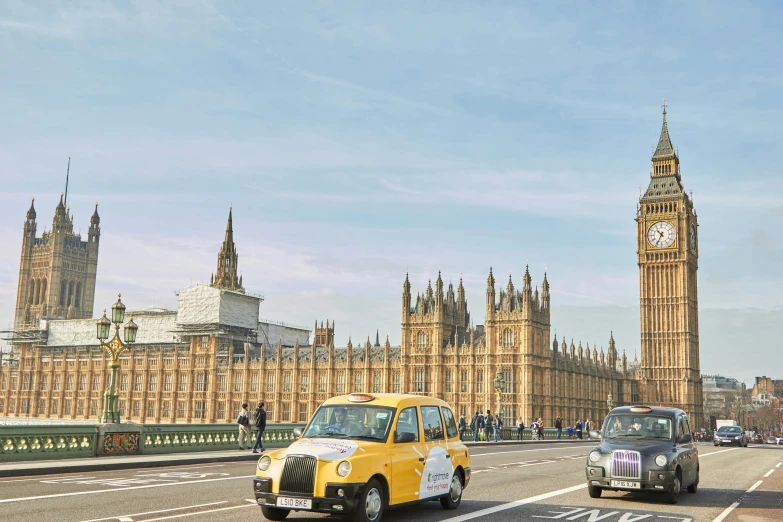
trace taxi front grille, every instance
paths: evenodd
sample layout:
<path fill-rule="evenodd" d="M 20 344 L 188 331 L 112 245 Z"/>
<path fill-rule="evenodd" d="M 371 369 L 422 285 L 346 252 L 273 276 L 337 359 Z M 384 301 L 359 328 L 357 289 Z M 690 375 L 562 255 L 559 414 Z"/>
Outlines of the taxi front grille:
<path fill-rule="evenodd" d="M 291 493 L 309 495 L 314 495 L 316 464 L 316 458 L 304 456 L 288 456 L 286 459 L 280 481 L 280 493 Z"/>
<path fill-rule="evenodd" d="M 616 450 L 612 452 L 611 465 L 611 476 L 615 478 L 641 479 L 641 462 L 639 451 Z"/>

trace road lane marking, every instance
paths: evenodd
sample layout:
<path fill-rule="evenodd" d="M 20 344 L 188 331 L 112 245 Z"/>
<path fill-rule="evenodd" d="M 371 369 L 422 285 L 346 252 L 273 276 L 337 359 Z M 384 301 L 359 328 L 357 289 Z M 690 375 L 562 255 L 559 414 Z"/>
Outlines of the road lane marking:
<path fill-rule="evenodd" d="M 752 492 L 760 486 L 763 482 L 762 480 L 759 480 L 749 489 L 745 492 L 747 493 L 751 493 Z"/>
<path fill-rule="evenodd" d="M 143 522 L 149 522 L 179 518 L 190 516 L 195 516 L 204 514 L 244 508 L 253 507 L 253 505 L 247 504 L 243 505 L 222 508 L 191 513 L 184 514 L 174 515 L 163 517 L 147 519 Z"/>
<path fill-rule="evenodd" d="M 137 513 L 103 518 L 99 519 L 94 519 L 83 521 L 84 522 L 98 522 L 119 519 L 132 519 L 132 517 L 147 515 L 164 513 L 167 512 L 183 510 L 218 505 L 228 503 L 228 501 L 219 501 L 219 502 L 181 507 L 179 508 L 173 508 L 161 510 Z"/>
<path fill-rule="evenodd" d="M 735 451 L 741 448 L 738 448 L 740 447 L 736 448 L 732 448 L 724 450 L 714 451 L 708 453 L 700 454 L 699 455 L 700 458 L 718 454 L 731 451 Z"/>
<path fill-rule="evenodd" d="M 783 463 L 783 462 L 778 463 L 775 467 L 775 468 L 779 468 Z"/>
<path fill-rule="evenodd" d="M 735 502 L 725 510 L 717 517 L 712 521 L 714 522 L 722 522 L 734 509 L 740 505 L 738 502 Z"/>
<path fill-rule="evenodd" d="M 60 475 L 47 475 L 45 476 L 37 476 L 34 478 L 23 479 L 19 479 L 0 481 L 0 483 L 22 482 L 27 481 L 42 481 L 41 478 L 47 476 L 51 477 L 62 476 Z M 93 479 L 97 477 L 87 476 L 87 477 L 79 475 L 69 477 L 69 478 L 76 479 Z"/>
<path fill-rule="evenodd" d="M 763 478 L 767 478 L 775 472 L 775 468 L 773 468 L 764 475 Z"/>
<path fill-rule="evenodd" d="M 539 495 L 488 508 L 471 513 L 443 520 L 442 522 L 460 522 L 475 519 L 524 505 L 548 499 L 557 496 L 573 492 L 587 488 L 587 483 L 554 491 Z"/>
<path fill-rule="evenodd" d="M 471 454 L 470 457 L 474 458 L 493 455 L 501 455 L 506 454 L 526 452 L 549 451 L 553 451 L 557 450 L 564 451 L 570 448 L 540 448 L 538 449 L 518 450 L 487 453 L 477 454 Z M 588 445 L 582 445 L 576 447 L 591 447 Z"/>
<path fill-rule="evenodd" d="M 192 484 L 198 484 L 210 482 L 240 479 L 254 478 L 256 475 L 249 475 L 247 476 L 227 477 L 223 478 L 188 481 L 159 484 L 153 484 L 138 486 L 134 486 L 121 489 L 116 488 L 100 490 L 75 492 L 67 493 L 44 495 L 29 497 L 22 497 L 6 499 L 0 499 L 0 503 L 7 503 L 54 498 L 103 493 L 115 493 L 132 490 L 153 488 L 160 487 L 167 487 Z"/>

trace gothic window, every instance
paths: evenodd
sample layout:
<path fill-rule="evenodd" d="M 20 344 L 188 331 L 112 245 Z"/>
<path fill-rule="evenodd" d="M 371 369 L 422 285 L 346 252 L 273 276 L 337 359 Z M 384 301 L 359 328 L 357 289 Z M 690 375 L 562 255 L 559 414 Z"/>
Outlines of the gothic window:
<path fill-rule="evenodd" d="M 513 333 L 511 329 L 505 329 L 503 332 L 503 347 L 507 349 L 509 349 L 513 347 Z"/>
<path fill-rule="evenodd" d="M 448 393 L 452 392 L 452 371 L 450 370 L 446 370 L 445 379 L 445 391 Z"/>
<path fill-rule="evenodd" d="M 426 349 L 427 343 L 427 336 L 425 332 L 418 332 L 417 339 L 417 348 L 419 351 L 423 351 Z"/>
<path fill-rule="evenodd" d="M 381 393 L 382 391 L 382 377 L 380 372 L 374 372 L 373 377 L 373 393 Z"/>
<path fill-rule="evenodd" d="M 45 415 L 46 411 L 46 399 L 39 399 L 38 405 L 38 409 L 37 414 L 40 415 Z"/>
<path fill-rule="evenodd" d="M 290 372 L 285 372 L 284 375 L 283 392 L 288 393 L 292 392 L 291 391 L 291 376 Z"/>
<path fill-rule="evenodd" d="M 209 336 L 202 336 L 201 339 L 201 347 L 202 349 L 206 349 L 208 348 Z"/>
<path fill-rule="evenodd" d="M 98 375 L 94 375 L 96 376 L 93 376 L 92 390 L 95 391 L 100 391 L 101 381 L 101 377 Z"/>
<path fill-rule="evenodd" d="M 300 403 L 299 406 L 299 422 L 306 423 L 308 419 L 307 403 Z"/>
<path fill-rule="evenodd" d="M 166 374 L 164 378 L 164 391 L 171 391 L 172 387 L 173 374 Z"/>
<path fill-rule="evenodd" d="M 61 381 L 61 377 L 60 375 L 56 375 L 55 377 L 53 390 L 55 391 L 59 391 L 60 389 Z"/>
<path fill-rule="evenodd" d="M 157 376 L 155 375 L 151 375 L 149 379 L 149 391 L 153 392 L 158 390 L 157 389 Z"/>
<path fill-rule="evenodd" d="M 197 376 L 196 391 L 202 392 L 207 390 L 207 385 L 206 374 L 200 372 Z M 202 417 L 198 417 L 196 418 L 200 418 Z"/>
<path fill-rule="evenodd" d="M 45 304 L 46 299 L 47 281 L 45 278 L 42 283 L 40 298 L 40 302 Z"/>
<path fill-rule="evenodd" d="M 84 391 L 86 388 L 86 376 L 81 374 L 79 384 L 79 389 L 80 391 Z"/>
<path fill-rule="evenodd" d="M 60 297 L 59 302 L 60 306 L 66 306 L 66 285 L 65 281 L 61 281 L 60 293 Z"/>
<path fill-rule="evenodd" d="M 257 373 L 253 373 L 251 377 L 251 387 L 250 391 L 253 392 L 258 392 L 259 379 L 259 375 Z"/>
<path fill-rule="evenodd" d="M 74 284 L 73 282 L 70 282 L 68 286 L 68 293 L 66 306 L 70 306 L 73 304 Z"/>
<path fill-rule="evenodd" d="M 180 386 L 179 391 L 182 392 L 186 392 L 187 390 L 187 375 L 181 375 L 180 378 Z"/>
<path fill-rule="evenodd" d="M 77 283 L 75 293 L 75 298 L 74 305 L 76 308 L 80 308 L 81 302 L 81 283 Z"/>
<path fill-rule="evenodd" d="M 639 393 L 639 386 L 638 382 L 632 380 L 631 385 L 631 401 L 633 404 L 637 404 L 640 402 Z"/>
<path fill-rule="evenodd" d="M 227 376 L 224 374 L 218 376 L 219 380 L 219 391 L 221 392 L 225 392 L 227 388 Z"/>
<path fill-rule="evenodd" d="M 336 392 L 339 393 L 344 393 L 345 391 L 345 376 L 343 372 L 341 372 L 337 374 L 336 385 Z"/>
<path fill-rule="evenodd" d="M 393 388 L 392 392 L 395 393 L 400 393 L 400 373 L 396 371 L 393 375 Z"/>
<path fill-rule="evenodd" d="M 58 415 L 59 413 L 58 408 L 59 410 L 59 404 L 58 400 L 54 399 L 51 403 L 51 414 L 54 415 Z M 2 403 L 0 403 L 0 411 L 2 411 Z"/>
<path fill-rule="evenodd" d="M 222 402 L 218 402 L 217 407 L 217 419 L 222 420 L 225 416 L 225 403 L 221 401 Z"/>
<path fill-rule="evenodd" d="M 362 372 L 357 372 L 355 375 L 355 381 L 354 390 L 356 393 L 360 393 L 363 391 L 362 386 L 362 376 L 363 378 Z"/>
<path fill-rule="evenodd" d="M 183 401 L 179 401 L 177 407 L 177 418 L 183 418 L 185 417 L 186 407 L 186 403 Z"/>
<path fill-rule="evenodd" d="M 26 373 L 23 377 L 23 383 L 22 390 L 27 391 L 31 390 L 32 386 L 32 380 L 31 375 L 27 374 Z"/>
<path fill-rule="evenodd" d="M 234 384 L 234 392 L 238 392 L 236 393 L 242 392 L 243 377 L 240 373 L 235 375 Z"/>
<path fill-rule="evenodd" d="M 414 372 L 414 391 L 420 393 L 427 392 L 427 372 L 425 368 L 416 368 Z"/>
<path fill-rule="evenodd" d="M 460 378 L 461 376 L 460 390 L 464 393 L 468 391 L 468 371 L 466 370 L 462 370 L 461 373 Z"/>
<path fill-rule="evenodd" d="M 41 391 L 46 391 L 48 387 L 48 377 L 49 376 L 45 375 L 43 377 L 42 375 L 41 383 L 40 387 Z"/>
<path fill-rule="evenodd" d="M 290 413 L 290 403 L 285 403 L 283 404 L 282 417 L 282 421 L 287 422 L 289 422 L 291 414 Z"/>
<path fill-rule="evenodd" d="M 309 372 L 301 372 L 300 375 L 300 389 L 302 393 L 307 393 L 308 391 Z"/>
<path fill-rule="evenodd" d="M 479 393 L 483 393 L 484 391 L 484 375 L 483 370 L 479 370 L 477 371 L 476 380 L 476 392 Z"/>
<path fill-rule="evenodd" d="M 84 400 L 77 400 L 76 416 L 84 416 L 84 409 L 85 405 L 84 404 Z"/>
<path fill-rule="evenodd" d="M 4 390 L 7 388 L 8 384 L 8 382 L 7 375 L 3 375 L 1 380 L 0 381 L 0 390 Z"/>
<path fill-rule="evenodd" d="M 142 391 L 142 383 L 143 377 L 140 375 L 136 375 L 135 380 L 134 391 L 138 392 Z"/>
<path fill-rule="evenodd" d="M 64 403 L 64 415 L 71 415 L 71 411 L 72 401 L 70 400 L 65 400 Z"/>
<path fill-rule="evenodd" d="M 502 375 L 505 382 L 504 391 L 506 393 L 516 393 L 515 372 L 512 370 L 503 370 Z"/>
<path fill-rule="evenodd" d="M 273 392 L 274 390 L 275 377 L 273 372 L 272 374 L 271 372 L 267 374 L 267 392 Z"/>
<path fill-rule="evenodd" d="M 327 376 L 325 372 L 319 372 L 318 375 L 318 392 L 320 393 L 324 393 L 326 392 L 327 380 Z"/>
<path fill-rule="evenodd" d="M 194 418 L 199 419 L 205 418 L 205 402 L 199 401 L 195 403 L 195 413 Z"/>
<path fill-rule="evenodd" d="M 162 417 L 167 419 L 170 418 L 171 401 L 164 401 L 163 404 L 162 413 Z"/>
<path fill-rule="evenodd" d="M 148 417 L 154 417 L 155 415 L 155 401 L 148 401 L 147 416 Z"/>

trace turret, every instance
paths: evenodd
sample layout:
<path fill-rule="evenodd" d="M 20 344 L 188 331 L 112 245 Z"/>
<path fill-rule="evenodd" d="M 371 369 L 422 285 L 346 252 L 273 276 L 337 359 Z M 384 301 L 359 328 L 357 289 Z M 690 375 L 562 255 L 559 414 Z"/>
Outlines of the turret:
<path fill-rule="evenodd" d="M 402 309 L 403 321 L 410 315 L 411 303 L 411 299 L 410 284 L 409 279 L 407 271 L 403 285 L 402 302 Z"/>
<path fill-rule="evenodd" d="M 617 367 L 617 353 L 615 344 L 615 340 L 613 338 L 613 332 L 610 331 L 610 338 L 608 346 L 608 365 L 612 371 L 616 371 Z"/>
<path fill-rule="evenodd" d="M 379 330 L 376 330 L 376 338 L 374 346 L 376 347 L 380 347 L 381 345 L 379 339 Z"/>
<path fill-rule="evenodd" d="M 495 279 L 493 275 L 492 268 L 490 267 L 489 275 L 487 281 L 486 299 L 487 313 L 487 318 L 494 315 L 495 309 Z"/>
<path fill-rule="evenodd" d="M 558 347 L 559 347 L 556 334 L 555 332 L 553 343 L 552 346 L 552 357 L 554 358 L 558 358 L 559 353 L 558 352 Z"/>
<path fill-rule="evenodd" d="M 37 225 L 36 224 L 36 212 L 34 206 L 34 198 L 32 198 L 31 205 L 27 213 L 26 217 L 26 221 L 24 225 L 24 241 L 26 244 L 29 240 L 29 245 L 32 246 L 34 238 L 35 238 Z"/>
<path fill-rule="evenodd" d="M 96 203 L 94 212 L 90 219 L 90 227 L 88 233 L 88 243 L 99 243 L 100 233 L 100 218 L 98 212 L 98 203 Z"/>
<path fill-rule="evenodd" d="M 460 277 L 460 280 L 457 291 L 457 302 L 458 308 L 464 308 L 465 300 L 465 292 L 463 284 L 462 277 Z"/>
<path fill-rule="evenodd" d="M 546 271 L 544 277 L 542 284 L 542 288 L 541 301 L 542 310 L 548 312 L 550 308 L 550 289 L 548 281 Z"/>

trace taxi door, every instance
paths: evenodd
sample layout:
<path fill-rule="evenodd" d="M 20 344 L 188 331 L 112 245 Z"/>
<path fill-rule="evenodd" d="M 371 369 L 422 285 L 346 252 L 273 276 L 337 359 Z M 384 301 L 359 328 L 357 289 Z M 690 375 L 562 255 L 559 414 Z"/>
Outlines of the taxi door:
<path fill-rule="evenodd" d="M 401 410 L 391 432 L 388 443 L 391 465 L 390 495 L 389 504 L 391 505 L 419 500 L 419 491 L 425 464 L 425 458 L 420 429 L 421 422 L 417 406 L 412 406 Z M 398 442 L 403 433 L 412 434 L 414 440 L 407 442 Z M 406 436 L 411 438 L 411 434 Z"/>

